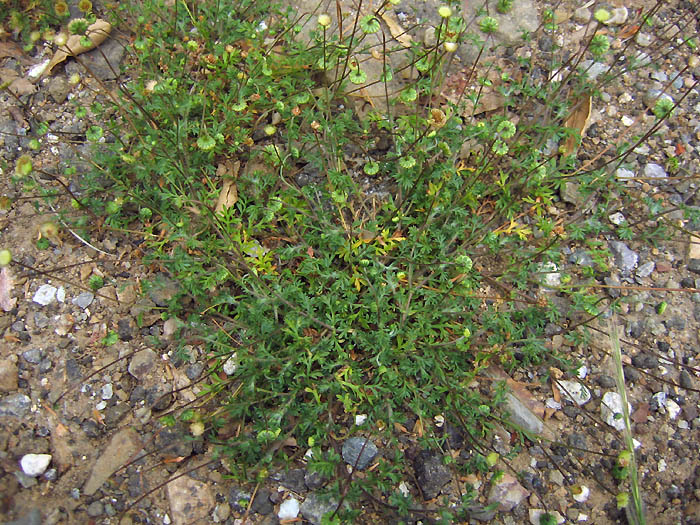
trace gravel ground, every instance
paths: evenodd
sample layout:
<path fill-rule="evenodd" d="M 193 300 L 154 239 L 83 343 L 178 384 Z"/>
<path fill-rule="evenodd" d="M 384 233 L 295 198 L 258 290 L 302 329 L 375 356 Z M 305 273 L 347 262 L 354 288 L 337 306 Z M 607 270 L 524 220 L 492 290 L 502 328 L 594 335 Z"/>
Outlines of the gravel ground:
<path fill-rule="evenodd" d="M 202 349 L 193 342 L 190 361 L 179 360 L 172 350 L 178 322 L 161 320 L 161 312 L 177 289 L 160 268 L 141 264 L 141 249 L 129 236 L 104 230 L 87 245 L 62 228 L 58 236 L 49 236 L 50 249 L 38 250 L 36 241 L 53 212 L 10 185 L 7 175 L 0 180 L 0 194 L 12 198 L 12 206 L 0 212 L 1 248 L 10 247 L 18 264 L 13 266 L 15 306 L 0 316 L 0 518 L 9 524 L 118 523 L 123 510 L 131 509 L 120 523 L 244 523 L 277 523 L 299 517 L 314 524 L 329 504 L 318 497 L 319 478 L 305 470 L 303 463 L 258 487 L 235 485 L 206 442 L 188 439 L 187 428 L 159 426 L 157 418 L 195 398 L 208 365 Z M 601 281 L 610 297 L 624 297 L 622 310 L 615 318 L 621 329 L 623 355 L 648 523 L 700 523 L 699 402 L 700 245 L 689 246 L 690 235 L 681 233 L 652 247 L 642 234 L 628 240 L 605 238 L 612 253 L 611 270 Z M 518 384 L 512 407 L 539 435 L 556 437 L 553 445 L 532 444 L 511 461 L 501 482 L 492 486 L 482 476 L 456 479 L 437 456 L 413 450 L 409 434 L 405 452 L 415 467 L 415 476 L 402 485 L 420 502 L 444 494 L 455 496 L 458 488 L 470 482 L 481 494 L 471 521 L 511 524 L 536 522 L 542 508 L 559 514 L 563 523 L 625 523 L 624 514 L 615 507 L 616 483 L 611 474 L 613 462 L 624 443 L 614 421 L 600 410 L 616 391 L 606 318 L 595 324 L 591 345 L 573 347 L 553 329 L 549 344 L 584 362 L 579 383 L 563 376 L 558 386 L 540 384 L 537 373 L 512 377 Z M 658 90 L 677 100 L 690 89 L 667 124 L 626 159 L 616 174 L 644 178 L 626 183 L 629 193 L 669 203 L 699 206 L 696 177 L 700 148 L 700 94 L 694 85 L 700 78 L 698 55 L 686 46 L 657 61 L 658 66 L 624 76 L 595 99 L 580 158 L 591 159 L 629 130 L 654 120 L 649 109 Z M 70 60 L 37 87 L 17 86 L 25 109 L 13 98 L 0 94 L 0 156 L 10 167 L 28 146 L 31 111 L 51 124 L 34 164 L 50 174 L 78 161 L 64 138 L 84 135 L 86 123 L 74 116 L 73 100 L 87 106 L 92 101 L 91 80 L 73 87 L 66 80 L 79 67 Z M 370 465 L 376 455 L 391 453 L 381 444 L 359 440 L 342 443 L 342 455 L 349 464 Z M 552 7 L 574 46 L 588 16 L 571 1 Z M 609 220 L 653 226 L 637 207 L 611 210 Z M 9 53 L 0 59 L 0 67 L 23 75 L 34 60 Z M 634 22 L 639 9 L 649 4 L 630 0 L 611 3 L 628 9 L 628 20 L 610 28 L 613 35 Z M 593 261 L 565 245 L 569 267 L 560 269 L 576 275 Z M 584 205 L 574 188 L 562 190 L 562 215 Z M 654 27 L 644 26 L 631 44 L 643 52 L 657 36 Z M 460 433 L 448 428 L 457 459 L 471 454 Z M 506 431 L 493 435 L 492 447 L 503 455 L 512 448 Z M 108 83 L 112 72 L 97 55 L 86 58 Z M 138 283 L 159 276 L 161 286 L 141 296 Z M 545 57 L 552 40 L 545 36 L 536 41 L 532 51 Z M 658 16 L 671 21 L 681 2 L 669 1 Z M 671 39 L 692 35 L 694 27 L 673 25 Z M 121 60 L 119 44 L 102 49 L 115 64 Z M 667 167 L 671 156 L 680 159 L 680 171 L 669 174 Z M 502 513 L 485 512 L 483 505 L 499 500 Z M 365 523 L 379 523 L 375 508 L 368 506 Z M 88 283 L 98 276 L 105 284 L 94 291 Z M 114 332 L 117 342 L 107 346 L 101 340 Z M 543 427 L 528 418 L 533 411 L 544 421 Z M 584 495 L 574 497 L 573 486 L 585 486 Z M 700 225 L 684 224 L 689 230 L 700 230 Z M 254 499 L 247 514 L 243 502 Z M 519 482 L 510 474 L 523 473 Z M 536 1 L 539 12 L 547 5 Z"/>

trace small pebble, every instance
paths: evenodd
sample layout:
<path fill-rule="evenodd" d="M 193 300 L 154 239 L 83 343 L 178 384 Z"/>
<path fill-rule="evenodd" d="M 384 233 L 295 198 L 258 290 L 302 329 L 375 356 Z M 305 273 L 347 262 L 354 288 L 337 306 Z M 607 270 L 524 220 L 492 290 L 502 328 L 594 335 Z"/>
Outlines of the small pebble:
<path fill-rule="evenodd" d="M 43 284 L 35 293 L 33 299 L 34 302 L 43 306 L 47 306 L 54 302 L 56 296 L 57 288 L 48 284 Z"/>
<path fill-rule="evenodd" d="M 280 520 L 291 520 L 297 518 L 300 510 L 300 505 L 299 501 L 292 497 L 290 497 L 283 502 L 280 506 L 279 511 L 277 515 Z"/>
<path fill-rule="evenodd" d="M 52 456 L 48 454 L 25 454 L 20 461 L 20 465 L 24 474 L 31 477 L 37 477 L 44 473 L 47 469 L 51 461 Z"/>

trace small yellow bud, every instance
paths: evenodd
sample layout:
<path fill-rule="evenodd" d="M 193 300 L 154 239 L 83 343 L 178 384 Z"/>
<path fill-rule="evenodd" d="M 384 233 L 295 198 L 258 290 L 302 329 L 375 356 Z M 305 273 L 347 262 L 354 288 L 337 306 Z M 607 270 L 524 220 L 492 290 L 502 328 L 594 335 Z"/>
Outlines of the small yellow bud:
<path fill-rule="evenodd" d="M 443 18 L 449 18 L 452 14 L 452 9 L 448 6 L 442 6 L 438 8 L 438 14 Z"/>
<path fill-rule="evenodd" d="M 451 53 L 456 51 L 458 47 L 457 43 L 453 42 L 444 42 L 444 47 L 445 51 Z"/>
<path fill-rule="evenodd" d="M 331 17 L 326 14 L 322 14 L 318 16 L 318 24 L 323 27 L 328 27 L 331 23 Z"/>

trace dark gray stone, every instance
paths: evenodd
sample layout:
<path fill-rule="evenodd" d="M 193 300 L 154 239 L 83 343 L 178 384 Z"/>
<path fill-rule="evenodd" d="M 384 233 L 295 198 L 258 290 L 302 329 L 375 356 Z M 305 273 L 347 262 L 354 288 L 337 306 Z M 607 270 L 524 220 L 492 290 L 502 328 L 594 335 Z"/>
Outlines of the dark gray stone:
<path fill-rule="evenodd" d="M 128 318 L 123 318 L 118 321 L 117 326 L 117 333 L 121 341 L 129 341 L 133 339 L 133 336 L 135 325 L 134 321 Z"/>
<path fill-rule="evenodd" d="M 204 369 L 205 365 L 199 362 L 191 365 L 186 368 L 185 371 L 186 376 L 192 381 L 197 380 L 201 375 Z"/>
<path fill-rule="evenodd" d="M 619 287 L 622 283 L 616 277 L 611 276 L 603 278 L 606 285 L 612 287 L 606 289 L 608 295 L 612 298 L 618 298 L 620 295 L 620 289 L 615 287 Z"/>
<path fill-rule="evenodd" d="M 442 489 L 452 478 L 450 470 L 443 464 L 443 460 L 441 455 L 433 451 L 422 451 L 413 462 L 414 469 L 416 473 L 416 479 L 423 495 L 424 499 L 429 500 L 435 498 L 439 494 Z"/>
<path fill-rule="evenodd" d="M 684 369 L 685 370 L 681 370 L 679 378 L 680 385 L 684 388 L 689 389 L 694 389 L 694 383 L 692 377 L 688 371 Z"/>
<path fill-rule="evenodd" d="M 700 274 L 700 259 L 692 258 L 694 259 L 689 259 L 688 264 L 688 270 L 694 273 Z"/>
<path fill-rule="evenodd" d="M 338 502 L 331 499 L 324 498 L 315 493 L 311 493 L 300 506 L 300 512 L 305 519 L 314 525 L 320 525 L 324 515 L 329 515 L 335 511 L 338 506 Z"/>
<path fill-rule="evenodd" d="M 362 470 L 368 467 L 378 453 L 378 449 L 374 443 L 367 438 L 353 437 L 345 441 L 342 448 L 342 456 L 345 462 L 357 469 Z"/>
<path fill-rule="evenodd" d="M 266 489 L 262 489 L 257 492 L 254 500 L 251 505 L 251 511 L 263 515 L 267 515 L 273 512 L 274 507 L 270 498 L 272 493 Z"/>
<path fill-rule="evenodd" d="M 171 427 L 165 427 L 158 431 L 155 438 L 155 446 L 159 453 L 163 457 L 189 457 L 193 451 L 193 444 L 189 437 L 189 433 L 179 423 Z"/>
<path fill-rule="evenodd" d="M 302 493 L 306 492 L 305 477 L 306 473 L 305 469 L 290 469 L 289 471 L 276 473 L 271 476 L 272 480 L 277 482 L 286 488 L 297 493 Z"/>
<path fill-rule="evenodd" d="M 611 376 L 607 375 L 602 375 L 597 378 L 598 383 L 601 387 L 606 388 L 612 388 L 616 387 L 616 383 L 615 379 Z"/>
<path fill-rule="evenodd" d="M 658 359 L 654 356 L 649 354 L 641 353 L 632 357 L 632 363 L 635 367 L 643 369 L 650 369 L 654 368 L 658 366 Z"/>
<path fill-rule="evenodd" d="M 25 417 L 31 406 L 31 399 L 24 394 L 18 393 L 3 398 L 0 402 L 0 417 L 10 417 L 21 418 Z"/>

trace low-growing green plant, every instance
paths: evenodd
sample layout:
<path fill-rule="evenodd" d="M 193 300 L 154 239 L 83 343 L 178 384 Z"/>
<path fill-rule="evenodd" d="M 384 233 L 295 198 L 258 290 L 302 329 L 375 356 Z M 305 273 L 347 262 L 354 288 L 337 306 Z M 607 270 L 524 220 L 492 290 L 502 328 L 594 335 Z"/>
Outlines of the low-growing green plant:
<path fill-rule="evenodd" d="M 472 35 L 451 7 L 440 7 L 434 47 L 412 43 L 404 69 L 416 80 L 390 94 L 393 76 L 385 53 L 400 53 L 399 47 L 376 50 L 368 38 L 382 30 L 381 15 L 393 2 L 385 2 L 341 32 L 334 32 L 332 15 L 320 13 L 309 45 L 295 39 L 299 21 L 275 1 L 243 0 L 232 5 L 206 0 L 195 4 L 147 0 L 137 7 L 127 2 L 117 8 L 113 18 L 132 21 L 137 34 L 129 48 L 129 79 L 114 96 L 107 91 L 91 107 L 75 106 L 76 116 L 91 120 L 84 137 L 93 146 L 90 171 L 80 176 L 80 190 L 70 202 L 103 219 L 103 226 L 141 236 L 148 250 L 146 261 L 164 266 L 180 286 L 167 308 L 203 341 L 213 363 L 200 406 L 166 417 L 168 425 L 180 420 L 215 444 L 233 477 L 250 482 L 264 481 L 271 471 L 307 453 L 309 469 L 327 479 L 326 492 L 353 504 L 369 495 L 384 498 L 400 516 L 414 512 L 410 499 L 397 488 L 408 467 L 400 453 L 380 460 L 361 482 L 337 476 L 343 462 L 332 445 L 355 432 L 382 440 L 389 450 L 400 450 L 395 429 L 418 428 L 422 447 L 444 452 L 449 446 L 443 424 L 460 430 L 474 450 L 472 460 L 452 468 L 484 473 L 494 468 L 500 457 L 488 448 L 488 435 L 504 425 L 524 442 L 527 433 L 510 422 L 504 407 L 506 384 L 482 380 L 494 366 L 514 370 L 553 366 L 574 372 L 579 364 L 545 346 L 546 327 L 561 324 L 574 311 L 595 319 L 610 306 L 593 282 L 607 267 L 608 253 L 601 235 L 617 231 L 630 236 L 640 231 L 627 224 L 616 230 L 606 221 L 611 205 L 627 192 L 609 168 L 636 146 L 628 143 L 612 160 L 584 165 L 559 145 L 576 132 L 564 125 L 582 95 L 593 93 L 620 72 L 609 71 L 595 84 L 579 64 L 584 56 L 618 65 L 606 34 L 591 35 L 581 55 L 549 64 L 546 81 L 533 81 L 534 62 L 524 57 L 511 72 L 486 64 L 456 97 L 441 97 L 445 73 L 459 42 L 488 40 L 498 29 L 498 19 L 481 15 Z M 369 111 L 355 111 L 352 95 L 368 83 L 366 58 L 382 59 L 385 96 Z M 562 243 L 577 243 L 594 261 L 577 274 L 562 274 Z M 587 209 L 557 212 L 566 183 L 574 183 Z M 29 154 L 16 162 L 15 183 L 36 183 Z M 478 111 L 486 87 L 503 96 L 503 106 L 488 114 Z M 70 212 L 63 219 L 88 239 L 95 224 Z M 475 496 L 464 493 L 460 508 L 440 510 L 443 521 L 465 515 Z M 359 510 L 340 506 L 335 516 L 352 522 Z M 221 431 L 232 423 L 241 429 L 238 439 L 223 439 Z M 544 31 L 557 31 L 553 11 L 544 15 Z M 653 111 L 659 121 L 672 117 L 672 107 L 657 107 Z M 646 201 L 650 215 L 663 216 L 659 202 Z M 565 336 L 579 345 L 586 335 L 572 329 Z M 93 291 L 103 287 L 103 279 L 95 274 L 88 282 Z M 554 293 L 568 298 L 570 310 L 552 300 Z M 605 23 L 611 13 L 596 10 L 595 20 Z M 500 1 L 496 10 L 507 13 L 513 2 Z M 102 339 L 104 345 L 115 344 L 115 332 Z M 74 33 L 84 31 L 84 22 L 72 22 Z"/>

